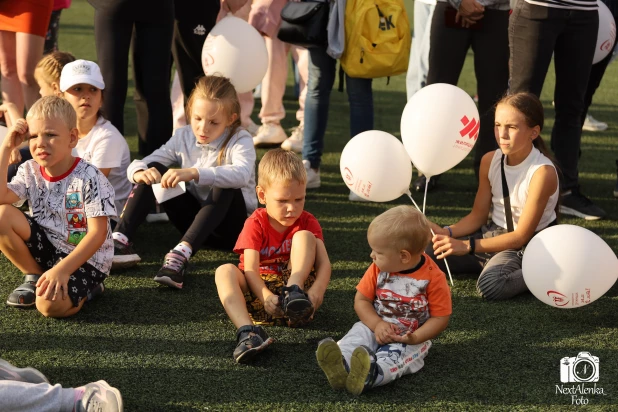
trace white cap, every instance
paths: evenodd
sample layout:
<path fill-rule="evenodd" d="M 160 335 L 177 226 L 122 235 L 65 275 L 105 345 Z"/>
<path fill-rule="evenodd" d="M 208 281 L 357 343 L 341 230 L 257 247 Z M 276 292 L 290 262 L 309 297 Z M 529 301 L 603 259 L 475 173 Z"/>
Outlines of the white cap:
<path fill-rule="evenodd" d="M 100 89 L 105 89 L 105 84 L 99 67 L 95 62 L 84 60 L 76 60 L 65 65 L 61 73 L 60 82 L 60 90 L 64 92 L 74 85 L 82 83 L 94 86 Z"/>

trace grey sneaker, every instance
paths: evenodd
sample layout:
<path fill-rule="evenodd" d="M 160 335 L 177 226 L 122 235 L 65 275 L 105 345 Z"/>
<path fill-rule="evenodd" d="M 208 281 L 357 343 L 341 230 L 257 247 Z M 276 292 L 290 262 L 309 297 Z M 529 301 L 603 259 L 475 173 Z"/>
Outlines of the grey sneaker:
<path fill-rule="evenodd" d="M 357 396 L 367 389 L 371 388 L 377 375 L 377 367 L 375 353 L 366 346 L 362 345 L 355 349 L 352 355 L 350 369 L 346 383 L 346 390 L 353 395 Z"/>
<path fill-rule="evenodd" d="M 0 358 L 0 380 L 8 380 L 17 381 L 35 384 L 44 383 L 49 383 L 48 379 L 38 370 L 30 367 L 24 368 L 19 368 Z"/>
<path fill-rule="evenodd" d="M 135 266 L 142 259 L 135 252 L 132 247 L 132 244 L 125 244 L 118 240 L 114 239 L 114 254 L 112 262 L 112 269 L 127 268 Z"/>
<path fill-rule="evenodd" d="M 154 278 L 154 281 L 167 286 L 179 289 L 182 289 L 183 283 L 184 275 L 188 266 L 188 260 L 183 254 L 175 250 L 172 250 L 165 255 L 164 261 L 163 265 Z"/>
<path fill-rule="evenodd" d="M 608 124 L 604 122 L 598 120 L 589 114 L 586 117 L 582 128 L 583 130 L 593 132 L 604 131 L 608 128 Z"/>
<path fill-rule="evenodd" d="M 82 398 L 75 403 L 75 411 L 78 412 L 123 412 L 123 402 L 121 394 L 119 390 L 109 385 L 106 381 L 101 380 L 85 385 L 85 390 Z"/>
<path fill-rule="evenodd" d="M 331 338 L 326 338 L 319 342 L 316 354 L 318 364 L 326 376 L 331 387 L 336 390 L 346 389 L 346 382 L 348 378 L 348 373 L 346 369 L 343 356 L 339 347 L 335 341 Z"/>

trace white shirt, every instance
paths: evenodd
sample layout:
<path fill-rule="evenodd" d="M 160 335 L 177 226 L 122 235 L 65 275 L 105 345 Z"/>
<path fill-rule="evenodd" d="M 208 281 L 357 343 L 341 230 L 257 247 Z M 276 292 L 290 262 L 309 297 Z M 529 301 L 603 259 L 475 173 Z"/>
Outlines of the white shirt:
<path fill-rule="evenodd" d="M 114 189 L 115 193 L 115 202 L 116 210 L 120 213 L 123 209 L 125 203 L 132 189 L 132 185 L 127 178 L 126 173 L 127 168 L 131 162 L 129 148 L 125 139 L 115 127 L 108 121 L 100 116 L 95 125 L 89 133 L 84 137 L 79 139 L 77 145 L 73 150 L 73 156 L 80 157 L 85 161 L 100 169 L 110 168 L 111 169 L 107 178 Z"/>
<path fill-rule="evenodd" d="M 21 200 L 28 200 L 30 208 L 30 215 L 44 230 L 49 240 L 56 249 L 66 254 L 70 254 L 88 232 L 88 218 L 117 215 L 114 203 L 114 190 L 104 175 L 95 167 L 76 157 L 75 163 L 63 176 L 51 177 L 32 159 L 23 163 L 8 186 Z M 110 226 L 108 220 L 106 240 L 87 262 L 101 272 L 109 273 L 114 252 Z"/>
<path fill-rule="evenodd" d="M 510 196 L 511 210 L 514 230 L 516 229 L 528 196 L 529 188 L 530 183 L 535 172 L 542 166 L 550 166 L 555 169 L 554 164 L 534 146 L 531 152 L 521 164 L 510 166 L 505 163 L 504 167 L 507 184 Z M 502 228 L 507 228 L 502 187 L 501 169 L 500 166 L 502 154 L 501 150 L 497 149 L 492 159 L 488 175 L 491 187 L 493 208 L 492 215 L 492 221 Z M 556 219 L 555 209 L 558 199 L 559 191 L 558 186 L 555 191 L 550 197 L 545 207 L 543 214 L 539 223 L 535 229 L 535 232 L 543 229 Z"/>

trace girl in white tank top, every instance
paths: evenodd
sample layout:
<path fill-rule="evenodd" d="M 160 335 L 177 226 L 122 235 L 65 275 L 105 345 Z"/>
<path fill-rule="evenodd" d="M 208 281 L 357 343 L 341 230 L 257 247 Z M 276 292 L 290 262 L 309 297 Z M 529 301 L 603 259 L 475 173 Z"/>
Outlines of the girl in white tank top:
<path fill-rule="evenodd" d="M 435 258 L 439 266 L 444 266 L 442 259 L 449 256 L 450 271 L 463 273 L 480 272 L 477 288 L 480 294 L 489 299 L 506 299 L 527 290 L 521 272 L 521 250 L 538 231 L 556 223 L 556 207 L 559 195 L 558 174 L 540 135 L 544 120 L 542 104 L 535 95 L 528 93 L 519 93 L 505 97 L 497 103 L 495 117 L 495 137 L 500 148 L 494 152 L 487 153 L 482 159 L 479 176 L 479 185 L 473 207 L 470 213 L 455 224 L 441 228 L 432 222 L 435 235 L 428 249 Z M 505 207 L 502 166 L 509 196 L 510 207 Z M 488 225 L 486 221 L 491 209 L 492 222 Z"/>

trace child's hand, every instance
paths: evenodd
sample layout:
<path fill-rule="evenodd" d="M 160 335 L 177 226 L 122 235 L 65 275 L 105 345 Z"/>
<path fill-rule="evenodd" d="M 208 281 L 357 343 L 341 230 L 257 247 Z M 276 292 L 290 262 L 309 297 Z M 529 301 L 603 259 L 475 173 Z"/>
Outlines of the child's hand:
<path fill-rule="evenodd" d="M 3 148 L 12 152 L 12 150 L 20 146 L 22 142 L 26 140 L 28 136 L 28 125 L 24 119 L 20 119 L 16 121 L 15 125 L 10 128 L 9 129 L 4 139 L 3 144 Z"/>
<path fill-rule="evenodd" d="M 314 287 L 311 287 L 307 292 L 308 297 L 311 302 L 313 305 L 314 309 L 314 313 L 316 312 L 323 302 L 324 294 L 324 292 L 317 291 Z"/>
<path fill-rule="evenodd" d="M 264 308 L 266 312 L 270 315 L 274 317 L 283 317 L 284 313 L 279 304 L 279 296 L 272 294 L 266 298 L 264 302 Z"/>
<path fill-rule="evenodd" d="M 420 343 L 416 341 L 415 336 L 411 331 L 407 331 L 405 334 L 401 335 L 397 335 L 393 336 L 393 341 L 395 342 L 402 343 L 410 345 L 414 345 Z"/>
<path fill-rule="evenodd" d="M 161 178 L 161 186 L 164 188 L 174 188 L 180 182 L 188 182 L 192 180 L 199 180 L 199 175 L 197 169 L 193 168 L 189 168 L 187 169 L 169 169 Z"/>
<path fill-rule="evenodd" d="M 391 323 L 384 321 L 380 321 L 375 328 L 375 331 L 374 331 L 378 344 L 382 345 L 392 343 L 397 335 L 398 330 L 397 326 Z"/>
<path fill-rule="evenodd" d="M 22 157 L 19 148 L 14 148 L 11 153 L 9 159 L 9 165 L 10 165 L 18 163 L 22 160 Z"/>
<path fill-rule="evenodd" d="M 64 300 L 68 297 L 68 276 L 55 272 L 54 267 L 41 275 L 36 285 L 37 289 L 35 295 L 44 297 L 44 299 L 54 301 L 60 297 Z"/>
<path fill-rule="evenodd" d="M 153 185 L 151 184 L 159 183 L 161 179 L 161 173 L 155 168 L 153 167 L 148 169 L 139 171 L 133 174 L 133 179 L 136 183 L 140 183 L 148 185 Z"/>

